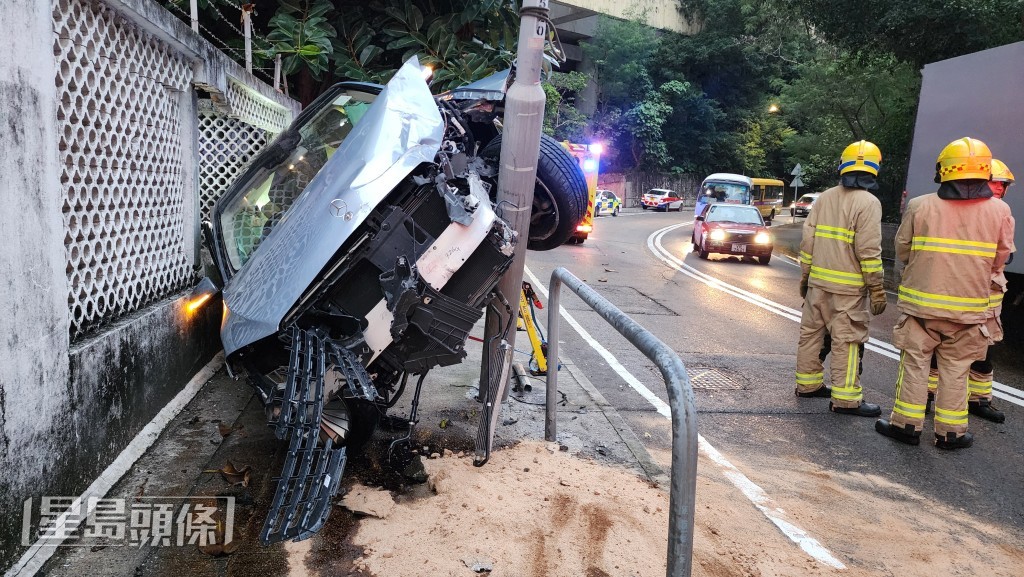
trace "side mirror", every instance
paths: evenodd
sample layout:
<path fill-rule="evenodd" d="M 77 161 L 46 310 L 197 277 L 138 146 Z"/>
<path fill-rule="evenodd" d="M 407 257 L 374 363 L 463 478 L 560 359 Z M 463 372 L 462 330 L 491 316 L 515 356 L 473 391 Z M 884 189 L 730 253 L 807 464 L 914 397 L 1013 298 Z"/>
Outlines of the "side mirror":
<path fill-rule="evenodd" d="M 705 221 L 705 217 L 703 216 L 696 216 L 695 219 L 697 221 Z"/>

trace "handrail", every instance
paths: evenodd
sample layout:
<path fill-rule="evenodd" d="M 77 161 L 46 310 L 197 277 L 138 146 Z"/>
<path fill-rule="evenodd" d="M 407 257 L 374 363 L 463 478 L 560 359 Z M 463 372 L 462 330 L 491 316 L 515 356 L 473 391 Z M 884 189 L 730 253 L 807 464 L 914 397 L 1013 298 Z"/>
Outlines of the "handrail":
<path fill-rule="evenodd" d="M 545 439 L 552 442 L 556 440 L 555 410 L 557 403 L 557 365 L 559 341 L 560 301 L 561 285 L 565 285 L 611 325 L 641 352 L 657 365 L 663 376 L 668 393 L 672 425 L 672 456 L 670 490 L 667 577 L 687 577 L 691 576 L 698 441 L 696 410 L 693 392 L 684 364 L 672 349 L 565 268 L 560 267 L 552 271 L 548 299 L 548 359 L 555 359 L 547 372 L 545 429 Z"/>

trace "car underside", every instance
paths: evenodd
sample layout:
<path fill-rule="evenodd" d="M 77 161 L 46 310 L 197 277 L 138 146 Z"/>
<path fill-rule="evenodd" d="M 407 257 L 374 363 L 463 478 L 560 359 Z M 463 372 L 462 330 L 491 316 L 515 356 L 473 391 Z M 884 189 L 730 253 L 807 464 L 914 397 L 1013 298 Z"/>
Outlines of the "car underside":
<path fill-rule="evenodd" d="M 427 370 L 463 361 L 468 333 L 487 308 L 518 301 L 518 295 L 497 295 L 494 288 L 509 265 L 519 240 L 493 201 L 498 159 L 493 136 L 479 127 L 493 107 L 432 97 L 414 58 L 384 88 L 356 83 L 340 84 L 309 106 L 288 130 L 260 154 L 216 206 L 208 243 L 222 277 L 224 312 L 221 334 L 230 368 L 245 373 L 262 400 L 276 436 L 289 442 L 286 461 L 260 538 L 263 543 L 311 537 L 325 523 L 349 454 L 369 439 L 382 416 L 404 394 L 411 377 L 416 377 L 412 412 L 403 419 L 415 424 L 417 403 Z M 581 174 L 572 174 L 574 203 L 585 202 L 587 191 Z"/>

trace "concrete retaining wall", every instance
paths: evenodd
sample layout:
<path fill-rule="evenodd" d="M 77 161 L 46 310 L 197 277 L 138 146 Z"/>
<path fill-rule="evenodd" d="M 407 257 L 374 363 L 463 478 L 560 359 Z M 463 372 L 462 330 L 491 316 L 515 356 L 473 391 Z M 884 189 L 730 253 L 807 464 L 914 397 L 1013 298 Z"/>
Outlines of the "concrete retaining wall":
<path fill-rule="evenodd" d="M 0 9 L 0 155 L 0 205 L 5 209 L 0 246 L 0 283 L 5 311 L 0 316 L 0 539 L 0 567 L 10 567 L 23 552 L 21 511 L 24 500 L 49 495 L 78 496 L 219 348 L 220 301 L 212 301 L 192 315 L 185 308 L 186 295 L 202 268 L 197 244 L 200 197 L 208 203 L 215 199 L 201 189 L 199 174 L 208 160 L 199 152 L 200 133 L 197 89 L 213 103 L 215 112 L 262 131 L 272 137 L 298 112 L 299 106 L 256 79 L 152 0 L 3 0 Z M 127 107 L 139 106 L 139 94 L 157 94 L 161 108 L 146 100 L 137 113 L 124 114 Z M 240 168 L 222 160 L 216 170 L 235 172 Z M 141 138 L 124 138 L 127 130 L 142 131 Z"/>

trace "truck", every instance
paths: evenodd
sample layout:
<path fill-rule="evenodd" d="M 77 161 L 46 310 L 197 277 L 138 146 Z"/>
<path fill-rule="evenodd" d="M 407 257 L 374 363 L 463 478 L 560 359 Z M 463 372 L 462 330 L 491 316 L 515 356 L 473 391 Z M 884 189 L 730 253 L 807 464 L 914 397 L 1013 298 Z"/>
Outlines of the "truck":
<path fill-rule="evenodd" d="M 1017 123 L 1020 110 L 1024 110 L 1024 41 L 927 64 L 922 71 L 922 84 L 911 152 L 906 187 L 908 199 L 937 190 L 934 180 L 937 155 L 947 143 L 966 136 L 980 139 L 988 145 L 996 158 L 1000 159 L 1020 178 L 1024 179 L 1024 131 Z M 1009 282 L 1009 292 L 1005 304 L 1017 304 L 1024 292 L 1024 259 L 1019 255 L 1005 268 Z M 1019 221 L 1015 233 L 1015 245 L 1024 248 L 1024 192 L 1019 185 L 1009 189 L 1004 198 Z"/>

